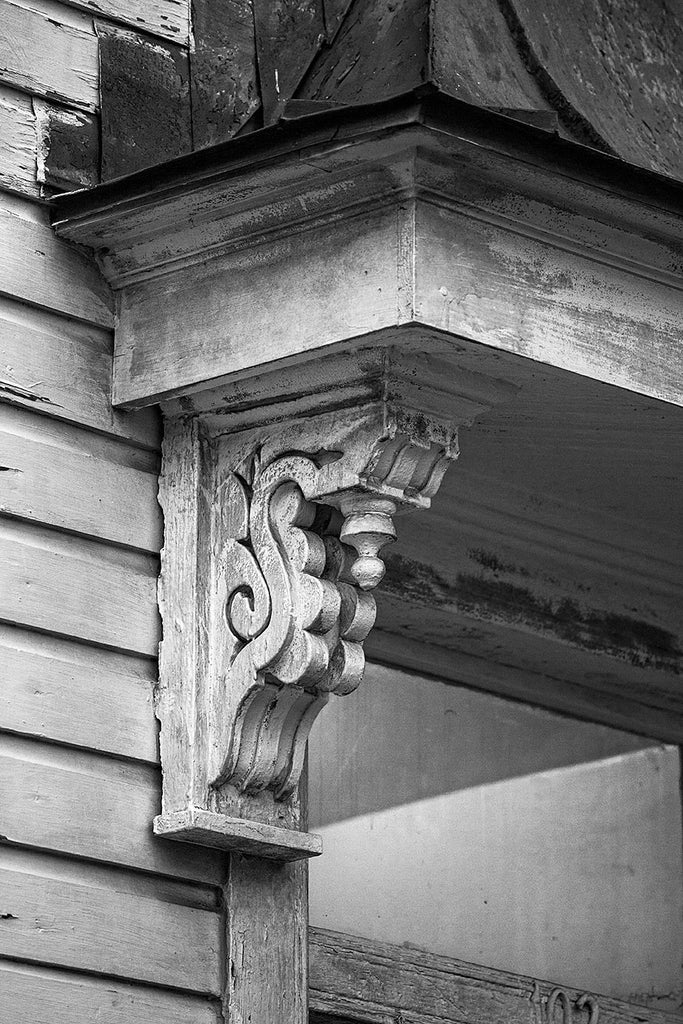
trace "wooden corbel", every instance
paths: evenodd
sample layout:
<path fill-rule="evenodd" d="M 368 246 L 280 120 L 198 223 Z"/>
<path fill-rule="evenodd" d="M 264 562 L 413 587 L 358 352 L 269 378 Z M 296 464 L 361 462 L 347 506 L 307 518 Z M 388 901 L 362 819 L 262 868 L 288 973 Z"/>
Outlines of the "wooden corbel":
<path fill-rule="evenodd" d="M 344 384 L 349 359 L 330 360 L 329 388 L 314 395 L 302 394 L 297 410 L 308 404 L 307 414 L 283 419 L 282 405 L 272 402 L 261 407 L 257 424 L 252 411 L 242 414 L 211 409 L 181 416 L 168 408 L 160 496 L 167 525 L 159 596 L 163 622 L 158 709 L 163 773 L 163 811 L 154 824 L 156 835 L 288 860 L 320 854 L 321 838 L 303 831 L 298 787 L 310 728 L 331 697 L 348 695 L 360 685 L 364 668 L 363 643 L 376 619 L 373 590 L 383 577 L 382 549 L 396 538 L 395 515 L 428 507 L 451 460 L 457 456 L 457 423 L 383 396 L 361 395 L 331 412 L 325 411 L 326 396 Z M 400 376 L 387 370 L 387 350 L 378 348 L 369 359 L 379 372 L 368 387 L 375 392 Z M 271 374 L 272 394 L 277 392 L 283 375 Z M 428 408 L 436 403 L 425 388 Z M 207 402 L 221 403 L 216 393 Z M 297 371 L 305 382 L 307 369 Z"/>

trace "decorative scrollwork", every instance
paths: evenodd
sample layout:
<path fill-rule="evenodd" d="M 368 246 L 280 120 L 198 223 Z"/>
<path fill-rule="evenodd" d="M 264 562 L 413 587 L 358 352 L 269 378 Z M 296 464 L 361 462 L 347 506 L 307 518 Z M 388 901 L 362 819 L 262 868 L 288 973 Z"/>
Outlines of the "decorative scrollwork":
<path fill-rule="evenodd" d="M 564 990 L 560 988 L 556 988 L 549 994 L 546 1011 L 547 1024 L 556 1024 L 557 1018 L 557 1008 L 562 1007 L 562 1024 L 572 1024 L 577 1019 L 573 1010 L 585 1011 L 590 1015 L 586 1024 L 598 1024 L 599 1018 L 599 1006 L 596 998 L 588 993 L 584 993 L 575 1000 Z"/>
<path fill-rule="evenodd" d="M 340 494 L 337 507 L 312 501 L 320 492 L 319 467 L 313 457 L 298 453 L 284 454 L 263 466 L 259 453 L 252 457 L 243 475 L 233 472 L 225 489 L 227 533 L 218 564 L 217 603 L 221 605 L 233 644 L 228 663 L 229 685 L 243 693 L 225 748 L 227 754 L 215 774 L 214 787 L 227 784 L 246 794 L 270 788 L 278 799 L 286 797 L 298 785 L 309 729 L 331 694 L 349 694 L 361 683 L 364 667 L 363 643 L 375 620 L 375 600 L 368 591 L 380 581 L 385 570 L 378 553 L 395 535 L 392 519 L 396 502 L 363 490 Z"/>

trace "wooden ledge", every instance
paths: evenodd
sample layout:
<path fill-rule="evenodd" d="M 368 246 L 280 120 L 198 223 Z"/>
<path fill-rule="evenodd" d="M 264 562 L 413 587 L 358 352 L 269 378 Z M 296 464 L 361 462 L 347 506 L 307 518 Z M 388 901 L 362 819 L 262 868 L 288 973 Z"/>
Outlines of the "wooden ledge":
<path fill-rule="evenodd" d="M 169 839 L 282 861 L 293 861 L 318 856 L 322 853 L 322 839 L 319 835 L 295 831 L 199 809 L 192 809 L 158 816 L 154 820 L 154 834 Z"/>

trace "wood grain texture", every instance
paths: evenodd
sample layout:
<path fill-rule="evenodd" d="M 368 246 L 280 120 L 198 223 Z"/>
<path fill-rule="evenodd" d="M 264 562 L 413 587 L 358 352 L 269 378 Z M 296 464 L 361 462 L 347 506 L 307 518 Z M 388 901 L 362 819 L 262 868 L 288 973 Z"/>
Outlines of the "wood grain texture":
<path fill-rule="evenodd" d="M 214 1000 L 117 981 L 105 980 L 71 971 L 57 970 L 0 959 L 0 987 L 3 993 L 3 1010 L 11 1024 L 90 1024 L 99 1019 L 111 1024 L 188 1024 L 221 1024 L 219 1004 Z"/>
<path fill-rule="evenodd" d="M 112 299 L 108 288 L 99 273 L 93 260 L 56 238 L 50 227 L 47 212 L 32 204 L 6 194 L 0 196 L 0 294 L 58 312 L 107 328 L 112 326 Z"/>
<path fill-rule="evenodd" d="M 5 847 L 0 852 L 0 955 L 7 957 L 191 991 L 216 995 L 220 994 L 220 953 L 222 941 L 220 915 L 215 911 L 168 901 L 173 889 L 164 890 L 153 880 L 147 880 L 134 891 L 119 888 L 118 875 L 59 860 Z"/>
<path fill-rule="evenodd" d="M 38 98 L 33 98 L 33 107 L 36 119 L 37 137 L 37 175 L 43 196 L 78 188 L 91 187 L 99 183 L 100 171 L 100 121 L 95 115 L 75 110 Z"/>
<path fill-rule="evenodd" d="M 98 108 L 98 75 L 97 42 L 91 18 L 51 0 L 4 0 L 0 28 L 0 81 L 31 94 L 62 100 L 78 108 L 93 112 Z"/>
<path fill-rule="evenodd" d="M 7 735 L 0 734 L 0 790 L 4 793 L 0 822 L 0 832 L 8 843 L 28 848 L 45 849 L 71 857 L 87 859 L 202 883 L 221 884 L 227 872 L 227 859 L 211 849 L 159 841 L 152 835 L 151 823 L 160 806 L 160 781 L 158 768 L 119 763 L 111 759 Z"/>
<path fill-rule="evenodd" d="M 192 150 L 188 54 L 187 49 L 168 43 L 154 42 L 141 35 L 103 23 L 98 23 L 101 115 L 101 176 L 104 181 L 165 161 Z"/>
<path fill-rule="evenodd" d="M 225 1014 L 231 1024 L 307 1024 L 308 962 L 307 893 L 307 864 L 304 860 L 286 864 L 233 854 L 231 858 L 229 878 L 225 888 L 227 939 Z"/>
<path fill-rule="evenodd" d="M 129 440 L 138 445 L 156 450 L 160 443 L 160 422 L 156 409 L 130 413 L 113 410 L 111 403 L 111 383 L 113 338 L 110 332 L 99 327 L 82 323 L 0 296 L 0 401 L 40 413 L 41 417 L 51 417 L 91 428 L 102 433 Z"/>
<path fill-rule="evenodd" d="M 316 929 L 310 932 L 310 997 L 311 1021 L 315 1024 L 344 1024 L 353 1020 L 367 1024 L 384 1024 L 388 1021 L 403 1021 L 407 1024 L 438 1024 L 443 1021 L 458 1024 L 524 1024 L 540 1019 L 542 1008 L 555 987 L 552 983 L 479 966 L 424 952 Z M 673 1024 L 680 1017 L 603 996 L 598 996 L 600 1024 Z M 580 991 L 565 989 L 573 1002 L 581 995 Z"/>
<path fill-rule="evenodd" d="M 15 192 L 30 198 L 38 198 L 40 190 L 36 177 L 36 132 L 35 119 L 30 97 L 18 91 L 0 86 L 0 188 Z"/>
<path fill-rule="evenodd" d="M 271 124 L 279 120 L 287 102 L 293 95 L 302 77 L 325 38 L 326 32 L 322 0 L 254 0 L 253 4 L 259 75 L 265 124 Z"/>
<path fill-rule="evenodd" d="M 117 654 L 6 625 L 0 625 L 0 661 L 3 667 L 0 691 L 0 729 L 21 735 L 118 756 L 154 765 L 158 764 L 157 726 L 153 706 L 153 689 L 156 679 L 156 661 Z M 96 700 L 93 693 L 93 679 L 97 677 Z"/>
<path fill-rule="evenodd" d="M 157 559 L 123 551 L 116 551 L 98 543 L 65 536 L 53 531 L 0 519 L 0 550 L 5 572 L 4 586 L 0 592 L 0 617 L 7 622 L 134 653 L 152 655 L 156 653 L 159 635 L 156 599 Z"/>
<path fill-rule="evenodd" d="M 188 45 L 188 26 L 190 6 L 190 0 L 59 0 L 62 4 L 85 11 L 93 15 L 99 15 L 150 35 L 160 37 L 182 45 Z"/>
<path fill-rule="evenodd" d="M 57 421 L 35 416 L 28 411 L 0 404 L 0 512 L 49 526 L 157 554 L 162 540 L 161 514 L 156 498 L 158 463 L 156 454 Z"/>
<path fill-rule="evenodd" d="M 192 27 L 194 46 L 190 65 L 191 81 L 193 148 L 197 149 L 220 142 L 235 135 L 260 106 L 260 93 L 257 67 L 253 4 L 251 0 L 229 0 L 219 7 L 211 0 L 192 0 Z"/>

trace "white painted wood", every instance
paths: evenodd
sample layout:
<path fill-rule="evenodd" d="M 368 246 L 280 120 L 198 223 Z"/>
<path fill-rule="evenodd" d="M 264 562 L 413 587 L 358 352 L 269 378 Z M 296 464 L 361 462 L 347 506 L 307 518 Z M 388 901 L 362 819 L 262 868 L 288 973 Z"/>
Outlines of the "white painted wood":
<path fill-rule="evenodd" d="M 0 511 L 38 523 L 143 550 L 156 554 L 161 546 L 162 524 L 157 499 L 157 458 L 155 454 L 21 410 L 2 405 L 0 411 Z"/>
<path fill-rule="evenodd" d="M 7 848 L 0 850 L 0 952 L 2 956 L 191 991 L 220 995 L 221 920 L 217 911 L 169 901 L 172 889 L 166 891 L 152 879 L 141 882 L 137 891 L 120 890 L 117 875 L 47 857 Z"/>
<path fill-rule="evenodd" d="M 3 585 L 0 589 L 0 617 L 7 622 L 138 654 L 152 655 L 156 653 L 159 636 L 156 596 L 156 559 L 131 552 L 117 551 L 101 544 L 63 535 L 58 532 L 0 519 L 0 562 L 3 566 Z"/>
<path fill-rule="evenodd" d="M 673 747 L 653 747 L 603 760 L 454 791 L 351 818 L 322 829 L 325 855 L 311 863 L 311 923 L 398 944 L 408 943 L 466 960 L 636 1002 L 650 1001 L 659 1008 L 675 1009 L 680 995 L 682 879 L 678 749 Z"/>
<path fill-rule="evenodd" d="M 3 994 L 3 1010 L 11 1024 L 93 1024 L 98 1018 L 110 1024 L 197 1024 L 221 1024 L 218 1002 L 209 999 L 94 977 L 78 973 L 4 960 L 0 962 L 0 988 Z"/>
<path fill-rule="evenodd" d="M 0 831 L 7 841 L 26 848 L 45 849 L 71 857 L 84 858 L 202 883 L 221 884 L 227 874 L 227 859 L 217 852 L 206 848 L 197 850 L 182 844 L 160 843 L 152 834 L 150 823 L 157 811 L 160 797 L 159 769 L 127 763 L 0 733 L 0 790 L 3 794 L 0 816 Z"/>
<path fill-rule="evenodd" d="M 113 410 L 111 403 L 111 372 L 113 341 L 112 332 L 91 324 L 86 324 L 0 296 L 0 397 L 2 401 L 37 411 L 43 415 L 76 423 L 156 449 L 160 442 L 160 425 L 156 409 L 130 413 Z"/>
<path fill-rule="evenodd" d="M 18 91 L 0 85 L 0 188 L 15 192 L 31 198 L 39 198 L 40 188 L 36 178 L 36 135 L 35 120 L 30 97 Z"/>
<path fill-rule="evenodd" d="M 75 317 L 108 328 L 112 326 L 112 301 L 108 288 L 100 276 L 92 259 L 57 239 L 50 228 L 47 211 L 6 193 L 0 195 L 0 291 L 3 295 Z"/>
<path fill-rule="evenodd" d="M 150 764 L 158 764 L 157 726 L 153 705 L 153 690 L 157 676 L 156 660 L 126 656 L 7 625 L 0 625 L 0 663 L 2 667 L 0 691 L 0 729 L 26 736 L 127 758 Z"/>
<path fill-rule="evenodd" d="M 189 44 L 189 0 L 59 0 L 64 5 L 102 16 L 150 35 L 157 36 L 183 46 Z"/>
<path fill-rule="evenodd" d="M 98 87 L 99 80 L 97 44 L 92 18 L 52 0 L 3 0 L 2 17 L 0 24 L 0 81 L 29 93 L 62 100 L 71 105 L 94 112 L 99 106 Z"/>

